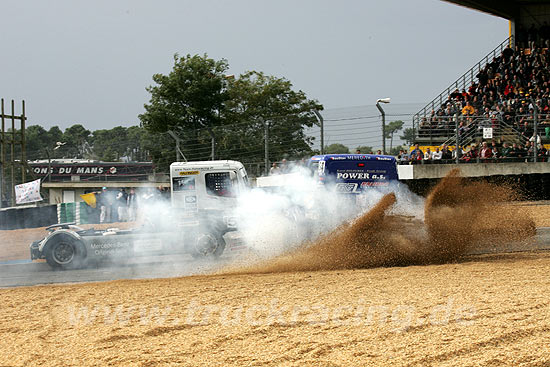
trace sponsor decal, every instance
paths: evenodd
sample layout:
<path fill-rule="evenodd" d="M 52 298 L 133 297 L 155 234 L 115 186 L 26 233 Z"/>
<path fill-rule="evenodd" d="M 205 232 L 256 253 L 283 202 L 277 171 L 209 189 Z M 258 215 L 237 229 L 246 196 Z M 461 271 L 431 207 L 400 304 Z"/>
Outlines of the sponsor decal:
<path fill-rule="evenodd" d="M 318 173 L 319 175 L 323 175 L 325 170 L 325 161 L 319 161 L 318 166 Z"/>
<path fill-rule="evenodd" d="M 339 172 L 338 171 L 336 179 L 347 180 L 362 180 L 366 179 L 379 180 L 386 180 L 387 176 L 384 174 L 376 174 L 365 172 Z"/>
<path fill-rule="evenodd" d="M 201 173 L 198 171 L 182 171 L 180 172 L 179 173 L 180 176 L 191 175 L 197 175 Z"/>
<path fill-rule="evenodd" d="M 112 174 L 116 174 L 117 170 L 116 167 L 112 167 L 109 169 L 109 173 Z"/>
<path fill-rule="evenodd" d="M 363 189 L 367 187 L 373 187 L 384 186 L 388 186 L 389 184 L 389 182 L 385 181 L 368 181 L 370 182 L 365 182 L 361 183 L 361 189 Z"/>
<path fill-rule="evenodd" d="M 90 248 L 94 251 L 95 255 L 107 256 L 111 255 L 122 254 L 127 254 L 130 246 L 129 242 L 109 242 L 103 243 L 90 243 Z"/>
<path fill-rule="evenodd" d="M 356 183 L 338 183 L 336 186 L 336 190 L 337 192 L 352 193 L 357 192 L 358 186 L 358 184 Z"/>
<path fill-rule="evenodd" d="M 371 178 L 369 173 L 361 172 L 338 172 L 337 175 L 337 179 L 367 179 Z"/>

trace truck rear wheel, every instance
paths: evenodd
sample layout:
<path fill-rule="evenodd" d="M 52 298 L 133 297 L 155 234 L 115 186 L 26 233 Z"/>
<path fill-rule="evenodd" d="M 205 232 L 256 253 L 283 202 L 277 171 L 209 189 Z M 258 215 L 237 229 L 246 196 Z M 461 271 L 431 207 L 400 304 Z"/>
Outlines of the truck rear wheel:
<path fill-rule="evenodd" d="M 72 269 L 80 267 L 83 265 L 84 253 L 82 244 L 75 240 L 67 236 L 60 236 L 55 238 L 53 243 L 49 244 L 46 250 L 45 257 L 48 264 L 53 268 L 68 269 Z"/>
<path fill-rule="evenodd" d="M 226 245 L 222 235 L 218 233 L 205 232 L 198 235 L 195 245 L 192 252 L 192 256 L 197 259 L 206 259 L 219 258 L 223 252 Z"/>

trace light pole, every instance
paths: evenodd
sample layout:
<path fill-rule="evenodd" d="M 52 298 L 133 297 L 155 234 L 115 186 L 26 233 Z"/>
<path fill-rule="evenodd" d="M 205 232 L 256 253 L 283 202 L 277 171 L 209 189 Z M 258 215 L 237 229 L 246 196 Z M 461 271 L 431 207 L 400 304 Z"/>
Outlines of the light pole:
<path fill-rule="evenodd" d="M 381 103 L 390 103 L 391 98 L 383 98 L 377 100 L 376 105 L 382 116 L 382 151 L 384 155 L 386 154 L 385 133 L 385 113 L 380 104 Z"/>
<path fill-rule="evenodd" d="M 183 140 L 177 136 L 172 130 L 168 130 L 167 133 L 169 135 L 175 140 L 176 144 L 176 161 L 179 162 L 180 160 L 180 155 L 182 159 L 183 157 L 183 161 L 186 162 L 188 161 L 180 149 L 180 142 Z"/>
<path fill-rule="evenodd" d="M 318 121 L 318 123 L 320 127 L 320 144 L 321 142 L 320 154 L 323 155 L 324 153 L 324 120 L 321 114 L 316 110 L 313 111 Z"/>
<path fill-rule="evenodd" d="M 533 152 L 534 156 L 533 157 L 533 162 L 537 162 L 538 150 L 538 119 L 537 112 L 538 114 L 536 102 L 533 98 L 530 98 L 531 102 L 533 106 L 533 112 L 534 128 L 533 137 L 534 141 Z"/>
<path fill-rule="evenodd" d="M 47 176 L 48 182 L 51 182 L 51 157 L 50 150 L 49 148 L 45 148 L 48 160 L 48 172 Z M 58 141 L 53 149 L 53 150 L 57 150 L 67 143 L 65 142 L 60 142 Z"/>

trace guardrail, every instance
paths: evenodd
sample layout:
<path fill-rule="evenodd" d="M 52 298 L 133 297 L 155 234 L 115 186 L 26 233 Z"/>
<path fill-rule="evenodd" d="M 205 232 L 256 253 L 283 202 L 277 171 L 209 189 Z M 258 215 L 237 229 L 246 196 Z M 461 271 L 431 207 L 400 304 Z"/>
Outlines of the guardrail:
<path fill-rule="evenodd" d="M 424 143 L 428 142 L 431 145 L 456 145 L 458 138 L 459 145 L 463 146 L 483 139 L 484 128 L 492 128 L 492 138 L 489 140 L 505 141 L 512 143 L 516 142 L 524 145 L 533 134 L 533 129 L 521 130 L 515 122 L 502 119 L 500 116 L 490 117 L 479 115 L 475 116 L 471 115 L 466 116 L 462 115 L 447 116 L 443 115 L 434 115 L 428 118 L 423 118 L 417 130 L 417 141 Z M 532 121 L 530 126 L 533 127 Z M 531 133 L 528 135 L 524 132 Z"/>

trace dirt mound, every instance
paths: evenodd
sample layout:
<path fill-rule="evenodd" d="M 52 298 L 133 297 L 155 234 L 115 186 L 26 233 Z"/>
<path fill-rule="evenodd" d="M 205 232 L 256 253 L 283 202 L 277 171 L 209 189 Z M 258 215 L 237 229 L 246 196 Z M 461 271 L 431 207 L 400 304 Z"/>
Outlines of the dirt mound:
<path fill-rule="evenodd" d="M 481 182 L 471 183 L 459 177 L 459 169 L 454 169 L 430 193 L 425 204 L 425 222 L 388 214 L 397 199 L 393 193 L 385 195 L 374 208 L 352 222 L 344 224 L 315 242 L 306 244 L 297 250 L 258 264 L 229 270 L 230 273 L 262 273 L 363 268 L 386 266 L 437 263 L 455 260 L 481 241 L 512 241 L 524 239 L 535 234 L 535 223 L 528 215 L 514 211 L 495 211 L 495 206 L 502 202 L 513 200 L 515 196 L 513 189 Z"/>

